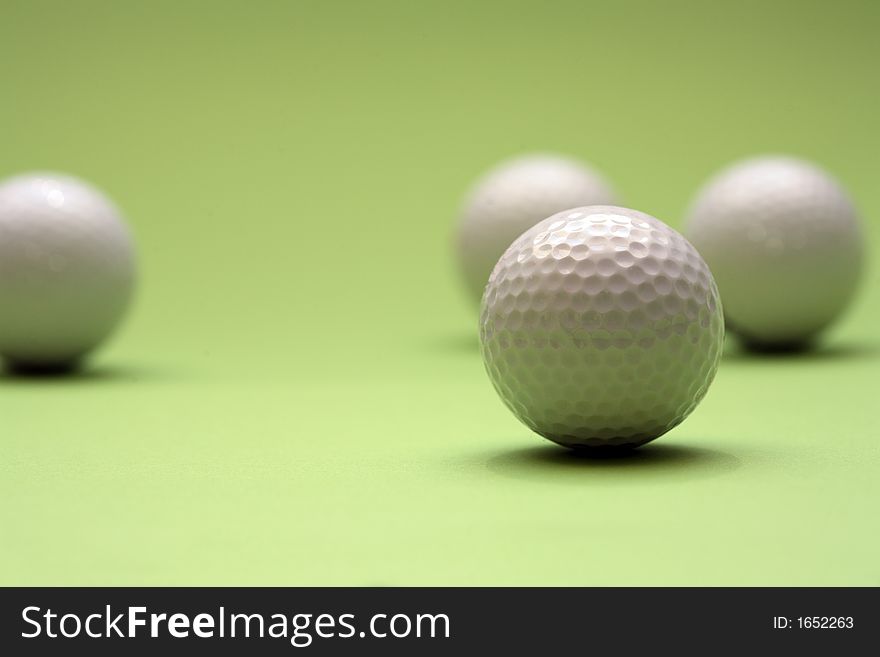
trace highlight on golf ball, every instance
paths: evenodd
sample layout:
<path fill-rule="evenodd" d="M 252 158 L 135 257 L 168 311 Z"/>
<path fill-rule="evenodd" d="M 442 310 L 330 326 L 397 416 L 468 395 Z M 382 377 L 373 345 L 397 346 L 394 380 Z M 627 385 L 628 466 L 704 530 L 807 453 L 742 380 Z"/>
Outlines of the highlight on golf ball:
<path fill-rule="evenodd" d="M 10 367 L 17 369 L 63 369 L 72 367 L 105 340 L 121 320 L 129 303 L 135 279 L 134 247 L 128 229 L 115 205 L 91 185 L 72 177 L 56 173 L 32 173 L 11 178 L 0 183 L 0 353 Z"/>
<path fill-rule="evenodd" d="M 659 437 L 686 418 L 705 395 L 716 373 L 723 345 L 724 323 L 718 291 L 707 263 L 687 240 L 658 219 L 634 210 L 612 206 L 594 206 L 569 209 L 548 217 L 524 233 L 505 251 L 492 272 L 482 300 L 480 323 L 481 352 L 488 375 L 502 400 L 520 421 L 542 436 L 567 447 L 636 447 Z"/>
<path fill-rule="evenodd" d="M 568 157 L 546 154 L 532 154 L 502 162 L 484 175 L 474 186 L 463 207 L 458 227 L 456 249 L 461 273 L 466 286 L 475 302 L 479 302 L 493 267 L 508 246 L 520 235 L 539 221 L 559 211 L 574 207 L 617 203 L 616 194 L 606 179 L 589 165 Z"/>
<path fill-rule="evenodd" d="M 770 156 L 740 161 L 719 173 L 707 183 L 694 200 L 684 232 L 709 264 L 719 286 L 730 331 L 739 335 L 747 345 L 756 348 L 794 348 L 808 345 L 846 309 L 854 295 L 862 268 L 863 253 L 862 234 L 856 209 L 844 189 L 827 173 L 811 163 L 790 157 Z"/>

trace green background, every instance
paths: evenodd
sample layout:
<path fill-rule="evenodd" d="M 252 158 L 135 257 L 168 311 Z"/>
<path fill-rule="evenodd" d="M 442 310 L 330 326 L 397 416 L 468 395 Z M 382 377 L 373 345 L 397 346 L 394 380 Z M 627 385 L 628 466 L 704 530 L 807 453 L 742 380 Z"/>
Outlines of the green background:
<path fill-rule="evenodd" d="M 532 150 L 564 152 L 591 161 L 613 181 L 627 204 L 679 226 L 689 199 L 707 176 L 733 159 L 761 152 L 788 152 L 821 162 L 847 186 L 865 215 L 868 240 L 878 249 L 880 134 L 878 4 L 866 2 L 204 2 L 6 2 L 0 5 L 0 175 L 47 168 L 74 173 L 104 188 L 126 212 L 139 242 L 141 283 L 136 303 L 123 329 L 81 377 L 53 379 L 0 378 L 0 584 L 295 585 L 525 584 L 880 585 L 880 444 L 877 426 L 880 304 L 877 267 L 869 268 L 857 301 L 815 354 L 752 358 L 730 345 L 712 390 L 687 422 L 626 460 L 581 461 L 529 432 L 501 405 L 483 371 L 476 345 L 475 315 L 451 266 L 451 236 L 462 195 L 477 175 L 500 159 Z"/>

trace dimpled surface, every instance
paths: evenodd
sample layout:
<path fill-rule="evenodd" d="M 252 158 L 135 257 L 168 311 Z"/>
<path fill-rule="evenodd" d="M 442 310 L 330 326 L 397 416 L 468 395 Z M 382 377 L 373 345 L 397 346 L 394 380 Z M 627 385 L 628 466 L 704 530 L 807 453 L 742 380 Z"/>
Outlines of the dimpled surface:
<path fill-rule="evenodd" d="M 840 315 L 852 298 L 860 275 L 862 259 L 862 239 L 856 212 L 846 193 L 828 174 L 810 163 L 787 157 L 762 157 L 735 164 L 708 182 L 694 202 L 684 232 L 710 265 L 719 287 L 730 329 L 755 346 L 794 346 L 808 341 Z"/>
<path fill-rule="evenodd" d="M 131 238 L 114 205 L 92 186 L 71 177 L 52 173 L 36 173 L 11 178 L 0 184 L 0 354 L 15 366 L 52 367 L 72 364 L 99 344 L 116 326 L 128 304 L 134 282 L 134 259 Z"/>
<path fill-rule="evenodd" d="M 659 220 L 638 211 L 610 206 L 594 206 L 568 210 L 547 218 L 519 237 L 502 256 L 492 273 L 482 301 L 480 325 L 481 349 L 487 372 L 502 400 L 521 421 L 542 436 L 568 447 L 636 446 L 656 438 L 682 421 L 704 396 L 716 372 L 722 348 L 724 325 L 716 286 L 705 262 L 684 238 Z"/>
<path fill-rule="evenodd" d="M 480 300 L 492 269 L 499 258 L 516 238 L 539 221 L 561 210 L 587 205 L 616 203 L 615 193 L 606 180 L 588 165 L 569 158 L 553 155 L 530 155 L 503 162 L 478 181 L 464 205 L 457 235 L 457 252 L 464 280 L 475 301 Z"/>

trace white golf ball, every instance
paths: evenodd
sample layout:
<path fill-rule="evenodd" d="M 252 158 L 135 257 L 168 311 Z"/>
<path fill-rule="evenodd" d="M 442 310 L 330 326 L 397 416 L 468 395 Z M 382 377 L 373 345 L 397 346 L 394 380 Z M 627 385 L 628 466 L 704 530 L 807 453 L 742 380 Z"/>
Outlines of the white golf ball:
<path fill-rule="evenodd" d="M 579 206 L 616 203 L 615 194 L 608 182 L 590 166 L 570 158 L 554 155 L 529 155 L 506 161 L 491 170 L 478 181 L 464 204 L 459 224 L 457 238 L 457 254 L 464 281 L 475 301 L 479 301 L 494 265 L 510 244 L 520 235 L 539 221 L 559 211 Z"/>
<path fill-rule="evenodd" d="M 72 366 L 102 342 L 118 324 L 128 306 L 135 278 L 134 254 L 132 240 L 117 208 L 100 192 L 83 181 L 57 173 L 34 173 L 11 178 L 0 183 L 0 354 L 15 368 L 51 368 Z"/>
<path fill-rule="evenodd" d="M 796 347 L 808 343 L 841 314 L 853 297 L 862 267 L 863 244 L 857 213 L 848 195 L 835 180 L 815 165 L 790 157 L 762 157 L 734 164 L 711 179 L 694 200 L 684 232 L 710 265 L 721 293 L 730 330 L 740 335 L 746 343 L 756 347 Z"/>
<path fill-rule="evenodd" d="M 716 372 L 723 344 L 724 323 L 717 290 L 707 264 L 683 237 L 657 219 L 638 211 L 610 206 L 594 206 L 567 210 L 545 219 L 519 237 L 505 252 L 492 272 L 482 300 L 480 330 L 482 356 L 491 381 L 505 404 L 525 425 L 546 438 L 569 447 L 638 446 L 660 436 L 686 418 L 704 396 Z"/>

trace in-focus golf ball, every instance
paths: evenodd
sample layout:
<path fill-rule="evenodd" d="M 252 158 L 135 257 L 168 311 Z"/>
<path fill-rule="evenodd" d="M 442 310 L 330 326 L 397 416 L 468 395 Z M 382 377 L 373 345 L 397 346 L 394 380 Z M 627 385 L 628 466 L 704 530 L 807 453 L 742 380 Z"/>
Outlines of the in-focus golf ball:
<path fill-rule="evenodd" d="M 464 204 L 457 233 L 457 254 L 464 281 L 475 301 L 479 301 L 493 267 L 508 246 L 520 235 L 539 221 L 561 210 L 587 205 L 616 203 L 615 193 L 605 179 L 588 165 L 570 158 L 554 155 L 529 155 L 506 161 L 491 170 L 478 181 Z"/>
<path fill-rule="evenodd" d="M 135 276 L 133 245 L 129 232 L 115 206 L 95 188 L 75 178 L 54 173 L 35 173 L 11 178 L 0 183 L 0 353 L 11 366 L 19 368 L 59 368 L 72 366 L 107 337 L 120 320 L 129 302 Z"/>
<path fill-rule="evenodd" d="M 482 301 L 480 324 L 481 351 L 487 372 L 502 400 L 523 423 L 545 438 L 569 447 L 638 446 L 658 437 L 680 423 L 703 398 L 715 374 L 722 349 L 724 326 L 718 293 L 709 268 L 691 244 L 661 221 L 641 212 L 613 206 L 593 206 L 566 210 L 543 220 L 518 238 L 505 252 L 493 270 Z"/>
<path fill-rule="evenodd" d="M 810 163 L 790 157 L 763 157 L 734 164 L 710 180 L 694 200 L 684 232 L 711 267 L 722 296 L 728 327 L 751 346 L 763 348 L 803 346 L 840 315 L 852 299 L 862 269 L 862 237 L 856 210 L 845 191 L 827 173 Z"/>

